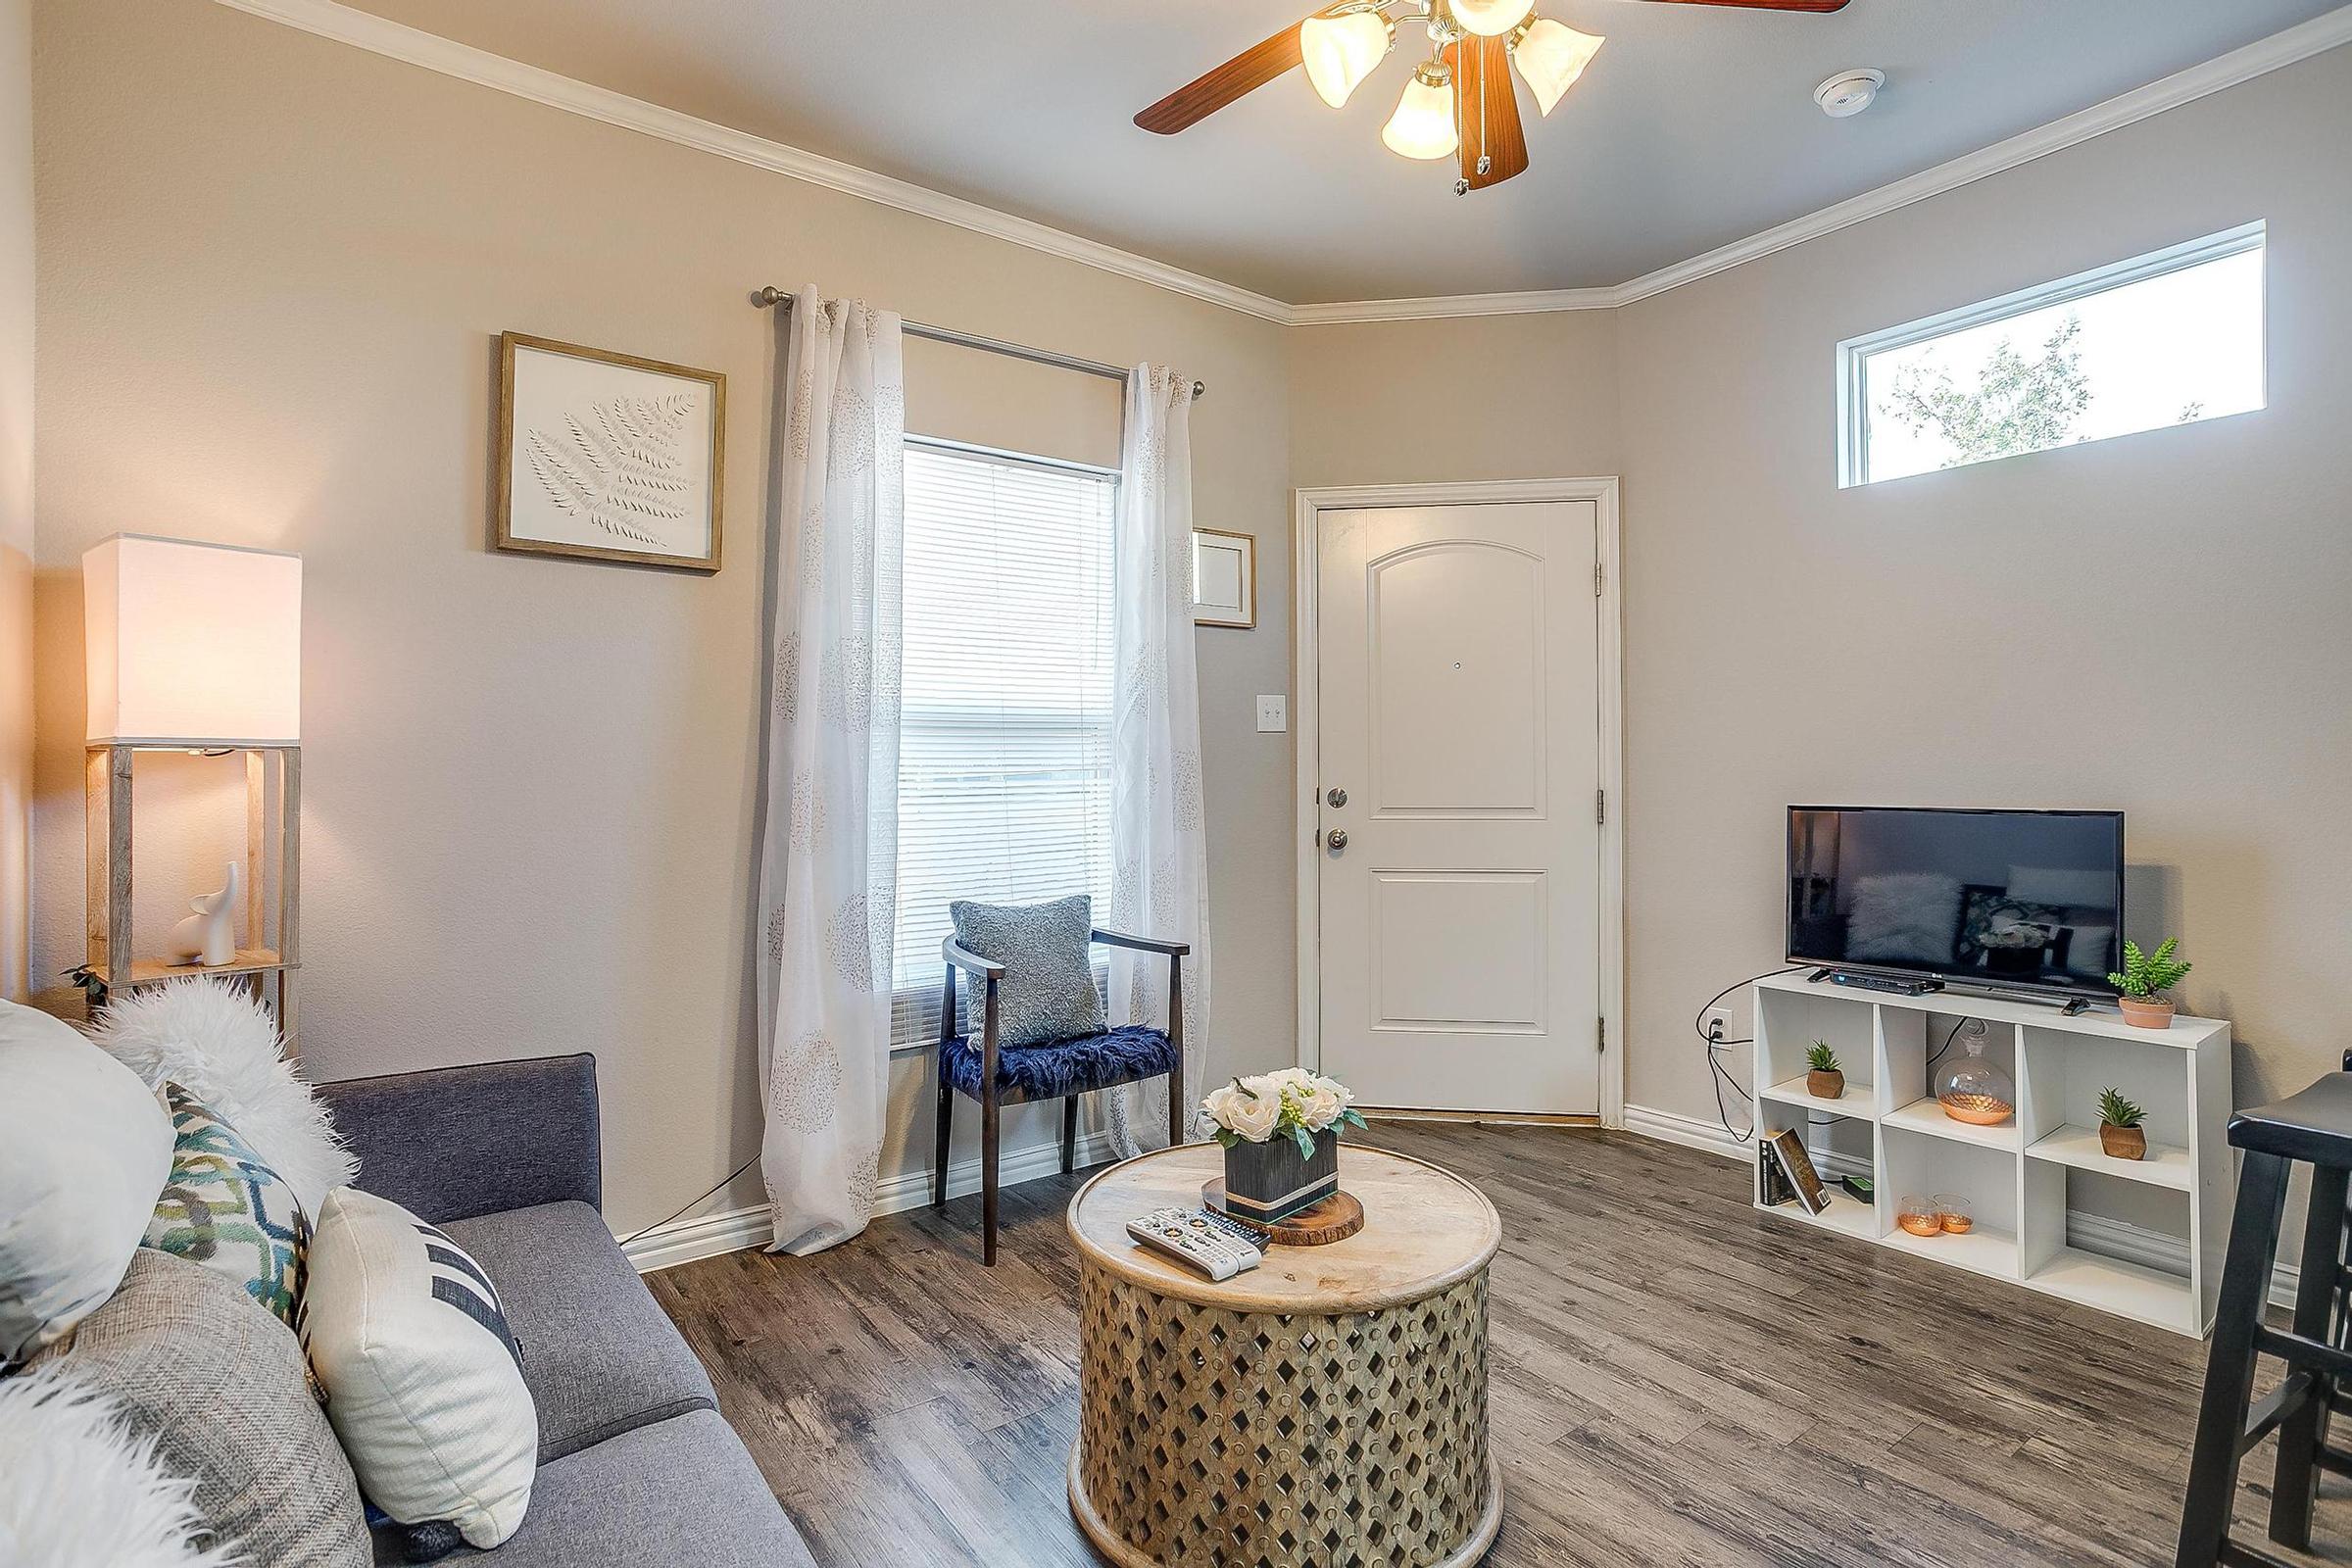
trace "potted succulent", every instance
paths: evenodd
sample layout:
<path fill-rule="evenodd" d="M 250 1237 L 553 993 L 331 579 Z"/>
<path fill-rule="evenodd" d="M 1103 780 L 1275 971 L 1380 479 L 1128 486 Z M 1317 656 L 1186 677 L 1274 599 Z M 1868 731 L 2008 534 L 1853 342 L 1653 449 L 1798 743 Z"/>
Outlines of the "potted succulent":
<path fill-rule="evenodd" d="M 2101 1147 L 2107 1155 L 2121 1159 L 2139 1160 L 2144 1158 L 2147 1147 L 2142 1107 L 2125 1098 L 2118 1088 L 2104 1088 L 2099 1099 Z"/>
<path fill-rule="evenodd" d="M 2168 1029 L 2173 1021 L 2176 1007 L 2166 993 L 2190 971 L 2191 964 L 2175 960 L 2178 940 L 2169 937 L 2152 954 L 2143 952 L 2134 942 L 2125 942 L 2125 971 L 2109 973 L 2108 980 L 2120 990 L 2119 1006 L 2127 1023 L 2143 1028 Z"/>
<path fill-rule="evenodd" d="M 1268 1226 L 1333 1196 L 1338 1191 L 1337 1147 L 1343 1125 L 1365 1126 L 1363 1118 L 1350 1107 L 1352 1093 L 1335 1080 L 1292 1067 L 1268 1074 L 1238 1078 L 1206 1096 L 1200 1107 L 1225 1154 L 1225 1201 L 1235 1216 Z"/>
<path fill-rule="evenodd" d="M 1806 1083 L 1808 1093 L 1818 1099 L 1837 1100 L 1842 1098 L 1845 1084 L 1841 1066 L 1835 1053 L 1826 1041 L 1817 1039 L 1808 1047 Z"/>

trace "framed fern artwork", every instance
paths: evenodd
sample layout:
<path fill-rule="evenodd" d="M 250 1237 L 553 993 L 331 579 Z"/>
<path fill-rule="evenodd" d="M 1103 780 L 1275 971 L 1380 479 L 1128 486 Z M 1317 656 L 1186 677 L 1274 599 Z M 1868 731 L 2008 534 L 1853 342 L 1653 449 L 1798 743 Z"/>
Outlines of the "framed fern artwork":
<path fill-rule="evenodd" d="M 497 550 L 712 571 L 720 565 L 725 385 L 719 373 L 510 332 L 503 334 L 494 546 Z"/>

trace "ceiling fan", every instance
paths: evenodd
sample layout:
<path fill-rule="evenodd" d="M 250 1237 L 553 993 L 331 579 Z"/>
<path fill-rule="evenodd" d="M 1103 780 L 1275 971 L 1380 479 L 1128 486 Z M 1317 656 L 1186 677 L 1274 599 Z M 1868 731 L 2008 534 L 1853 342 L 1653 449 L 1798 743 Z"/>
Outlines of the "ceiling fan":
<path fill-rule="evenodd" d="M 1196 79 L 1136 116 L 1137 126 L 1173 135 L 1302 64 L 1317 94 L 1334 109 L 1341 107 L 1394 47 L 1398 23 L 1426 23 L 1431 57 L 1418 64 L 1382 134 L 1384 144 L 1404 157 L 1424 160 L 1458 159 L 1457 194 L 1497 184 L 1527 170 L 1528 156 L 1511 72 L 1514 65 L 1547 117 L 1596 54 L 1604 39 L 1534 14 L 1535 0 L 1340 0 Z M 1676 0 L 1685 3 L 1789 12 L 1826 13 L 1840 10 L 1849 0 Z"/>

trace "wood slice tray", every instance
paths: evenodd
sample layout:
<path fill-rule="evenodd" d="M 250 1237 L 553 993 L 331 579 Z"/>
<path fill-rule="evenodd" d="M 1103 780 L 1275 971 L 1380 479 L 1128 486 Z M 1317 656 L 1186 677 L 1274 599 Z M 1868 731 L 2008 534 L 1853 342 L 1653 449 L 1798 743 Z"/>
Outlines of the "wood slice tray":
<path fill-rule="evenodd" d="M 1224 1214 L 1265 1237 L 1270 1246 L 1317 1247 L 1342 1241 L 1363 1229 L 1366 1218 L 1361 1202 L 1345 1190 L 1270 1225 L 1233 1210 L 1227 1206 L 1222 1176 L 1205 1181 L 1201 1190 L 1203 1205 L 1218 1213 Z"/>

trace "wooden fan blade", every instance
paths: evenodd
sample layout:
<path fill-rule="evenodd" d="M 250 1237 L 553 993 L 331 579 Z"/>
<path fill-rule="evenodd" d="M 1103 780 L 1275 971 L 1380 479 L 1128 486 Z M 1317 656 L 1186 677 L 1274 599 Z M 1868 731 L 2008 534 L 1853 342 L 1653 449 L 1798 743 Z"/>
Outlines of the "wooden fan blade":
<path fill-rule="evenodd" d="M 1175 134 L 1303 63 L 1299 29 L 1296 24 L 1175 91 L 1135 117 L 1137 126 L 1160 134 Z"/>
<path fill-rule="evenodd" d="M 1471 36 L 1447 48 L 1445 55 L 1453 71 L 1460 134 L 1458 153 L 1460 174 L 1471 190 L 1486 188 L 1524 172 L 1530 164 L 1505 38 Z"/>
<path fill-rule="evenodd" d="M 1843 9 L 1850 0 L 1664 0 L 1664 3 L 1697 4 L 1765 10 L 1826 14 Z"/>

